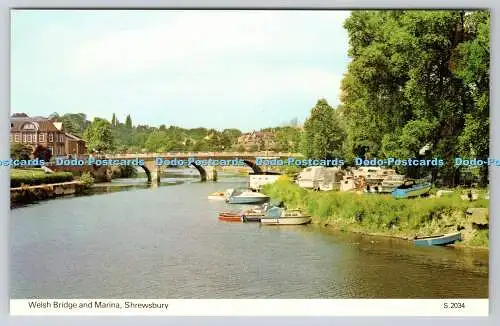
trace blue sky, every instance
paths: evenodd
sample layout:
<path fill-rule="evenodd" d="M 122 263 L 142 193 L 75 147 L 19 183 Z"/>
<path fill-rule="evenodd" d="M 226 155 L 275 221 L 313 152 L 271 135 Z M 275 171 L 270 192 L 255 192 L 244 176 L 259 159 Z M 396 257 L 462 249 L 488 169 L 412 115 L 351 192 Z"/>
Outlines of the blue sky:
<path fill-rule="evenodd" d="M 245 131 L 283 124 L 297 117 L 301 123 L 319 98 L 326 98 L 330 104 L 337 105 L 341 78 L 347 67 L 348 59 L 347 55 L 348 41 L 342 22 L 350 15 L 347 11 L 81 11 L 18 11 L 12 11 L 11 88 L 11 112 L 24 112 L 30 115 L 42 115 L 84 112 L 91 119 L 96 116 L 110 119 L 114 111 L 121 122 L 130 113 L 134 124 L 175 125 L 187 128 L 203 127 L 220 129 L 234 127 Z"/>

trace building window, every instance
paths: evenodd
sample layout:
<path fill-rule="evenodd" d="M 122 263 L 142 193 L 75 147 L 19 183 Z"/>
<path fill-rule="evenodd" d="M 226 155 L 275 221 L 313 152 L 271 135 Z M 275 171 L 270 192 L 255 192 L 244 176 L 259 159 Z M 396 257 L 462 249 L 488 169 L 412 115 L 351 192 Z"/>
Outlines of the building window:
<path fill-rule="evenodd" d="M 31 143 L 33 141 L 32 136 L 33 135 L 29 134 L 27 136 L 27 142 Z"/>
<path fill-rule="evenodd" d="M 63 142 L 65 141 L 64 135 L 62 133 L 60 136 L 60 141 Z"/>
<path fill-rule="evenodd" d="M 23 141 L 22 139 L 22 141 L 24 144 L 27 140 L 27 136 L 28 135 L 24 134 L 22 136 Z"/>
<path fill-rule="evenodd" d="M 33 137 L 33 142 L 37 143 L 37 134 L 34 134 Z"/>
<path fill-rule="evenodd" d="M 45 140 L 45 134 L 40 134 L 39 136 L 39 140 L 40 142 L 44 142 Z"/>
<path fill-rule="evenodd" d="M 52 147 L 48 147 L 48 149 L 52 154 L 53 152 L 53 148 Z"/>
<path fill-rule="evenodd" d="M 52 132 L 51 134 L 50 132 L 48 135 L 48 140 L 49 142 L 53 142 L 54 141 L 53 136 Z"/>
<path fill-rule="evenodd" d="M 19 135 L 17 132 L 14 137 L 15 142 L 19 142 Z"/>

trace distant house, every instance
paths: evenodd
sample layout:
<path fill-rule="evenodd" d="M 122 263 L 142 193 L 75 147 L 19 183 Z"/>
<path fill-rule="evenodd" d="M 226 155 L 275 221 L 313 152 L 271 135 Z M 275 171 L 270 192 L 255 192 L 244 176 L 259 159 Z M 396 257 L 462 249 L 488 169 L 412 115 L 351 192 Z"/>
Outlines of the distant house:
<path fill-rule="evenodd" d="M 63 156 L 74 155 L 74 156 L 86 154 L 87 150 L 85 141 L 64 131 L 63 123 L 58 121 L 54 121 L 44 117 L 30 117 L 23 113 L 16 113 L 11 116 L 10 121 L 10 143 L 21 143 L 29 146 L 34 150 L 38 145 L 42 145 L 50 150 L 54 156 Z"/>
<path fill-rule="evenodd" d="M 242 134 L 238 139 L 238 145 L 243 146 L 247 150 L 255 149 L 259 151 L 264 150 L 271 150 L 275 147 L 274 134 L 271 132 L 253 131 L 253 132 Z"/>

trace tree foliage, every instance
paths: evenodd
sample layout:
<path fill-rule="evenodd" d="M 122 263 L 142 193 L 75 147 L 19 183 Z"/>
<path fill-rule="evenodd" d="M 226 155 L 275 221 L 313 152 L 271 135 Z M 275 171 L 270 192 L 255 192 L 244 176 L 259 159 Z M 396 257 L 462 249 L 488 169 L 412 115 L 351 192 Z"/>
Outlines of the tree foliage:
<path fill-rule="evenodd" d="M 466 12 L 457 10 L 435 11 L 356 11 L 344 23 L 349 36 L 349 54 L 352 59 L 341 85 L 342 114 L 346 127 L 345 154 L 367 158 L 376 156 L 381 157 L 399 156 L 405 158 L 420 157 L 419 151 L 425 144 L 431 144 L 432 149 L 429 155 L 442 158 L 451 163 L 456 156 L 487 156 L 489 151 L 488 141 L 489 113 L 489 13 L 485 11 Z M 441 176 L 450 183 L 454 183 L 458 174 L 456 168 L 449 166 L 441 170 Z"/>
<path fill-rule="evenodd" d="M 111 124 L 107 120 L 99 118 L 95 118 L 93 122 L 87 128 L 84 133 L 84 138 L 90 151 L 102 152 L 105 151 L 112 151 L 115 147 L 115 143 L 112 131 Z"/>
<path fill-rule="evenodd" d="M 129 115 L 127 115 L 125 122 L 125 126 L 127 129 L 131 129 L 132 127 L 132 123 L 131 116 Z"/>
<path fill-rule="evenodd" d="M 336 157 L 340 157 L 341 153 L 343 137 L 343 131 L 339 119 L 338 113 L 324 99 L 320 99 L 311 111 L 311 114 L 304 124 L 304 133 L 301 153 L 309 157 L 317 159 L 331 159 Z"/>
<path fill-rule="evenodd" d="M 42 145 L 38 145 L 33 152 L 33 156 L 34 158 L 38 158 L 40 160 L 44 160 L 45 162 L 49 162 L 52 156 L 52 152 L 46 147 Z"/>
<path fill-rule="evenodd" d="M 32 153 L 32 149 L 28 146 L 21 143 L 12 143 L 10 149 L 10 157 L 14 160 L 29 160 L 31 157 Z"/>

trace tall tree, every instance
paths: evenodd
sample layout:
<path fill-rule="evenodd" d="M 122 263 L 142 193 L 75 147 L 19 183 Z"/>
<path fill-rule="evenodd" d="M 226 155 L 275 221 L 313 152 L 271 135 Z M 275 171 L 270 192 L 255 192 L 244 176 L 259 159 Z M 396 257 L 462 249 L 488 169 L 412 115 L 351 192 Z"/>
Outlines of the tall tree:
<path fill-rule="evenodd" d="M 107 120 L 99 118 L 95 118 L 85 131 L 84 134 L 84 139 L 86 140 L 89 151 L 93 151 L 102 152 L 111 151 L 115 149 L 115 141 L 112 130 L 111 125 Z"/>
<path fill-rule="evenodd" d="M 48 116 L 48 119 L 53 120 L 58 118 L 61 116 L 56 112 L 54 112 Z"/>
<path fill-rule="evenodd" d="M 342 143 L 344 137 L 344 133 L 340 126 L 338 114 L 327 102 L 325 99 L 320 99 L 312 110 L 310 115 L 304 125 L 304 139 L 303 154 L 307 157 L 317 159 L 332 159 L 341 155 Z"/>
<path fill-rule="evenodd" d="M 74 113 L 63 114 L 59 119 L 63 124 L 66 131 L 75 136 L 82 137 L 85 129 L 91 123 L 86 119 L 86 115 L 84 113 L 80 113 L 72 114 Z"/>
<path fill-rule="evenodd" d="M 129 129 L 133 128 L 132 127 L 132 120 L 130 116 L 130 115 L 131 114 L 127 115 L 125 123 L 125 127 Z"/>
<path fill-rule="evenodd" d="M 463 18 L 464 32 L 464 42 L 458 45 L 450 64 L 452 72 L 457 76 L 463 80 L 465 86 L 472 98 L 473 104 L 470 109 L 465 115 L 465 121 L 463 130 L 458 140 L 458 146 L 460 153 L 464 156 L 489 157 L 489 127 L 490 123 L 489 112 L 489 87 L 490 79 L 489 75 L 490 55 L 490 42 L 489 38 L 490 30 L 490 15 L 488 11 L 483 10 L 479 11 L 466 13 Z M 488 167 L 484 165 L 481 169 L 482 184 L 487 183 Z"/>

